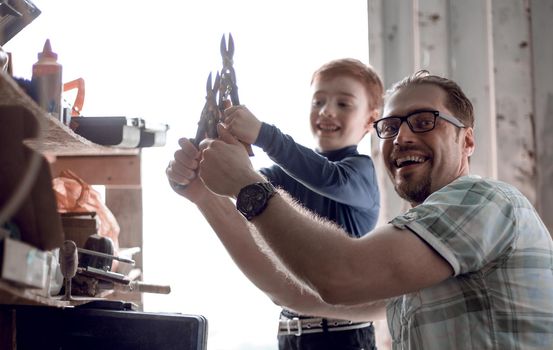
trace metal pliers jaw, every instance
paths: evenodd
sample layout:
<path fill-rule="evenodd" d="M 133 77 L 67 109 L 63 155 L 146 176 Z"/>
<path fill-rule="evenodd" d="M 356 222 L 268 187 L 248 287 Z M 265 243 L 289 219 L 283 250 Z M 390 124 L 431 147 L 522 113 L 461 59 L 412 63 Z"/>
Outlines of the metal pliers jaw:
<path fill-rule="evenodd" d="M 233 105 L 240 105 L 238 94 L 238 88 L 236 82 L 236 75 L 233 67 L 234 43 L 233 36 L 229 32 L 228 47 L 226 41 L 224 33 L 221 40 L 220 48 L 223 64 L 221 72 L 221 81 L 219 97 L 219 105 L 221 109 L 224 105 L 223 101 L 230 99 Z"/>
<path fill-rule="evenodd" d="M 206 84 L 206 101 L 202 110 L 195 138 L 193 139 L 193 143 L 197 148 L 200 142 L 207 137 L 210 138 L 217 138 L 217 133 L 216 128 L 221 119 L 221 115 L 217 103 L 217 93 L 220 89 L 221 77 L 217 71 L 215 82 L 212 84 L 212 75 L 210 71 Z"/>
<path fill-rule="evenodd" d="M 212 85 L 212 75 L 210 71 L 206 84 L 206 101 L 202 110 L 197 129 L 195 138 L 190 140 L 198 149 L 200 142 L 206 138 L 217 138 L 217 124 L 219 123 L 221 114 L 217 104 L 217 94 L 219 90 L 221 78 L 218 71 L 216 75 L 215 81 Z M 169 182 L 173 189 L 178 191 L 184 189 L 188 186 L 186 185 L 179 184 L 169 180 Z"/>

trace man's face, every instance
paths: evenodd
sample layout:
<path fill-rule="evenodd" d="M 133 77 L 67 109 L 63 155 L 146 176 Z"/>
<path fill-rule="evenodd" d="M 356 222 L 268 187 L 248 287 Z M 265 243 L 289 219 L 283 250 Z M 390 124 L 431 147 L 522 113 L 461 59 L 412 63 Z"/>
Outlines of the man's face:
<path fill-rule="evenodd" d="M 413 133 L 405 121 L 400 127 L 399 132 L 394 138 L 381 140 L 381 148 L 385 165 L 391 179 L 398 194 L 415 206 L 421 203 L 431 194 L 461 176 L 468 174 L 468 158 L 472 153 L 474 146 L 472 128 L 458 128 L 452 124 L 440 118 L 436 118 L 435 129 L 424 133 Z M 447 95 L 440 87 L 429 84 L 413 86 L 400 90 L 391 96 L 384 107 L 383 117 L 398 116 L 405 116 L 416 110 L 435 110 L 456 117 L 445 105 Z"/>
<path fill-rule="evenodd" d="M 357 144 L 371 128 L 371 123 L 376 116 L 376 112 L 371 113 L 369 106 L 370 101 L 365 87 L 357 80 L 348 76 L 339 76 L 323 80 L 317 79 L 313 82 L 312 87 L 313 92 L 310 119 L 312 133 L 318 142 L 319 151 L 330 151 Z"/>

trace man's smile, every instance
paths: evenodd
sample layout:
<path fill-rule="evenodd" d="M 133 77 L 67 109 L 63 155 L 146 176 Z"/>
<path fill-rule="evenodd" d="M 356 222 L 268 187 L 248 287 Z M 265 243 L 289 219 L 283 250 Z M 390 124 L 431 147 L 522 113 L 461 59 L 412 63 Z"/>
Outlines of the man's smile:
<path fill-rule="evenodd" d="M 430 162 L 431 158 L 425 154 L 417 151 L 409 150 L 411 151 L 401 151 L 393 152 L 390 158 L 390 166 L 392 170 L 396 175 L 400 175 L 404 176 L 407 174 L 419 169 Z"/>
<path fill-rule="evenodd" d="M 395 160 L 395 164 L 397 168 L 401 168 L 425 162 L 427 158 L 422 156 L 416 155 L 406 155 L 408 156 L 403 156 L 398 158 Z"/>

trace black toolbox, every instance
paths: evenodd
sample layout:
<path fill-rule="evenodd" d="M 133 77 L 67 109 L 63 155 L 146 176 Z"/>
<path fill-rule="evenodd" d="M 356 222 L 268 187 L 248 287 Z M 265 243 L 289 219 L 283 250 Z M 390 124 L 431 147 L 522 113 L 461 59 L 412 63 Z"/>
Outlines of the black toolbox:
<path fill-rule="evenodd" d="M 11 308 L 15 323 L 17 350 L 29 350 L 34 349 L 48 350 L 52 349 L 61 350 L 116 349 L 120 350 L 131 349 L 158 350 L 207 350 L 207 321 L 204 316 L 173 313 L 155 313 L 135 311 L 122 307 L 71 307 L 63 308 L 40 306 L 8 306 L 4 305 L 3 308 Z"/>

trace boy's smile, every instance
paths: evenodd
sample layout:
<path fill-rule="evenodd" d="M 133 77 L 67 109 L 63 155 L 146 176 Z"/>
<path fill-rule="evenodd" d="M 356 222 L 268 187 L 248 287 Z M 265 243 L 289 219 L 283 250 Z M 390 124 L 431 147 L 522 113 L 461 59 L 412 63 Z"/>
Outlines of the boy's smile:
<path fill-rule="evenodd" d="M 317 124 L 318 129 L 323 133 L 327 132 L 330 133 L 338 131 L 340 129 L 339 126 L 333 124 L 325 123 L 322 122 Z"/>

